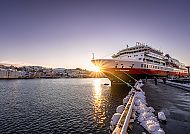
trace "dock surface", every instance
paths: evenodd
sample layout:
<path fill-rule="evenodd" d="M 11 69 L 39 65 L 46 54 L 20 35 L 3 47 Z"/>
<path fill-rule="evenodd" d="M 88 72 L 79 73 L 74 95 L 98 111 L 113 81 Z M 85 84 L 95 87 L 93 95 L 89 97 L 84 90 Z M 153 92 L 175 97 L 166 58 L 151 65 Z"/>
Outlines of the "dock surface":
<path fill-rule="evenodd" d="M 157 85 L 154 84 L 154 80 L 148 80 L 142 88 L 145 92 L 145 94 L 148 105 L 153 107 L 156 111 L 156 113 L 162 111 L 165 113 L 167 119 L 167 123 L 160 123 L 161 126 L 167 134 L 189 134 L 190 130 L 190 93 L 189 91 L 185 91 L 181 89 L 168 85 L 162 83 L 158 83 Z M 131 132 L 130 133 L 136 134 L 144 132 L 146 132 L 136 121 L 133 126 L 133 128 Z"/>

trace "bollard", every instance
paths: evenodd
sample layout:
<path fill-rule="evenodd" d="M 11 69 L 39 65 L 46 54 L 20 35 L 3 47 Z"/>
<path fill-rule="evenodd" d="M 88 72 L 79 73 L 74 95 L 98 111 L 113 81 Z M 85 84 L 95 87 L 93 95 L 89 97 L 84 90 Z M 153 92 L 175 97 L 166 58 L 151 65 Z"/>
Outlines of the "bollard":
<path fill-rule="evenodd" d="M 158 78 L 154 77 L 155 85 L 157 85 L 157 79 Z"/>

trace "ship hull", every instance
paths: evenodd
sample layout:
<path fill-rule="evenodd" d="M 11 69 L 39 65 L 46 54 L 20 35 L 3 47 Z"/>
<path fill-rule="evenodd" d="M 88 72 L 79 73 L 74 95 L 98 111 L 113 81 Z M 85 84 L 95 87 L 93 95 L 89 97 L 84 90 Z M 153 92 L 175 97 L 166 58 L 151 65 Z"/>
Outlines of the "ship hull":
<path fill-rule="evenodd" d="M 135 83 L 136 80 L 142 79 L 146 79 L 157 77 L 157 78 L 164 77 L 183 77 L 188 75 L 187 71 L 186 71 L 179 69 L 163 66 L 161 66 L 153 64 L 149 64 L 144 62 L 134 61 L 119 60 L 109 59 L 95 59 L 91 62 L 100 67 L 101 71 L 102 72 L 108 77 L 112 84 L 119 83 Z M 156 65 L 156 70 L 155 68 Z M 154 69 L 153 67 L 154 65 Z"/>
<path fill-rule="evenodd" d="M 136 80 L 143 79 L 148 79 L 156 77 L 158 78 L 167 77 L 180 77 L 187 76 L 187 74 L 186 73 L 172 72 L 165 71 L 159 70 L 144 69 L 134 68 L 105 68 L 101 70 L 108 78 L 111 82 L 113 84 L 126 83 L 124 82 L 130 83 L 132 84 L 136 82 Z"/>

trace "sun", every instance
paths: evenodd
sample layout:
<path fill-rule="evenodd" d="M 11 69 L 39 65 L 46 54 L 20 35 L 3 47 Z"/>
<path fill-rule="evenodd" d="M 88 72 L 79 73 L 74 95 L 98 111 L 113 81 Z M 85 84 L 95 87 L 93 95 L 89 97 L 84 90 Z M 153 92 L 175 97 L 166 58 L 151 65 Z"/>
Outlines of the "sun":
<path fill-rule="evenodd" d="M 101 72 L 101 70 L 99 66 L 94 66 L 93 71 L 96 72 Z"/>
<path fill-rule="evenodd" d="M 102 68 L 99 66 L 93 66 L 91 69 L 92 72 L 90 74 L 91 77 L 95 78 L 99 78 L 104 77 L 104 75 L 102 71 Z"/>

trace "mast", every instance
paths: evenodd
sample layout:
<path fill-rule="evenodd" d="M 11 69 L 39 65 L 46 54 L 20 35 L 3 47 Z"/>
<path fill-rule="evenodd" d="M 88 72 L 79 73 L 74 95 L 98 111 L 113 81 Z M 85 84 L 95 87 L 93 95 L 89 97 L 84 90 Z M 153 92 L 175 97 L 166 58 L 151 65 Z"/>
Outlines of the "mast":
<path fill-rule="evenodd" d="M 92 58 L 94 61 L 94 53 L 92 53 Z"/>

